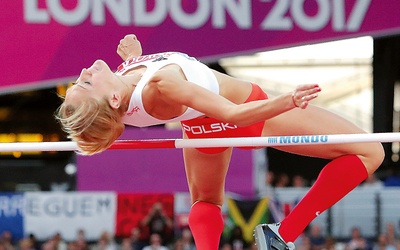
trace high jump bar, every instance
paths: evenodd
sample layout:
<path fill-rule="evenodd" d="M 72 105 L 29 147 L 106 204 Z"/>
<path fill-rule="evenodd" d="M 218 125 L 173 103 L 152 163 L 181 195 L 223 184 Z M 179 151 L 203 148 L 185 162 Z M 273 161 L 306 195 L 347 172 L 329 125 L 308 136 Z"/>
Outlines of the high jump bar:
<path fill-rule="evenodd" d="M 400 142 L 400 132 L 393 132 L 391 133 L 338 134 L 324 135 L 303 135 L 281 136 L 257 137 L 218 138 L 202 139 L 156 139 L 134 140 L 118 140 L 111 145 L 109 149 L 113 150 L 122 149 L 156 149 L 179 148 L 204 148 L 227 147 L 264 147 L 287 146 L 293 146 L 323 144 L 367 143 L 372 142 Z M 0 152 L 26 152 L 49 151 L 77 151 L 78 147 L 76 143 L 72 141 L 63 141 L 59 142 L 26 142 L 0 143 Z"/>

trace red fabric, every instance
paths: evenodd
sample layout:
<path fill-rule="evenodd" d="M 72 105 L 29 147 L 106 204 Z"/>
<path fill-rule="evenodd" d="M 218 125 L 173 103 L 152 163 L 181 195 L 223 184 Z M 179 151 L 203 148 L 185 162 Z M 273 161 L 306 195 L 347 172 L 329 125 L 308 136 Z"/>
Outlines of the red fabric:
<path fill-rule="evenodd" d="M 222 122 L 216 119 L 208 117 L 202 118 L 197 118 L 181 122 L 182 127 L 189 139 L 208 138 L 218 138 L 241 137 L 257 137 L 261 136 L 262 130 L 264 125 L 264 121 L 253 124 L 249 126 L 243 127 L 238 127 L 233 124 Z M 263 100 L 268 98 L 266 93 L 256 84 L 252 84 L 252 91 L 249 96 L 245 103 L 257 100 Z M 210 154 L 222 152 L 228 148 L 198 148 L 199 151 Z M 252 149 L 252 147 L 241 147 L 241 149 Z"/>
<path fill-rule="evenodd" d="M 205 202 L 196 202 L 193 206 L 190 212 L 188 220 L 189 226 L 191 230 L 196 246 L 196 250 L 218 250 L 220 238 L 224 227 L 224 222 L 222 216 L 221 211 L 219 207 L 213 204 Z"/>
<path fill-rule="evenodd" d="M 368 174 L 364 165 L 360 159 L 354 155 L 346 155 L 338 158 L 332 161 L 325 166 L 320 173 L 315 183 L 309 191 L 286 218 L 282 222 L 279 231 L 283 239 L 287 242 L 294 242 L 296 238 L 300 235 L 309 223 L 325 210 L 332 206 L 367 178 Z"/>

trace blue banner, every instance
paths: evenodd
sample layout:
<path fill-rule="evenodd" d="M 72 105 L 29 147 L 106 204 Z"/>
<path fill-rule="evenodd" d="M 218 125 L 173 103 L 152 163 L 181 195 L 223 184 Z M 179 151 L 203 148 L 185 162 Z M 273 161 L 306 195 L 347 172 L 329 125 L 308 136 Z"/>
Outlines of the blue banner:
<path fill-rule="evenodd" d="M 23 194 L 17 193 L 0 193 L 0 233 L 4 231 L 9 231 L 13 234 L 13 239 L 16 240 L 20 239 L 24 237 L 23 222 L 23 215 L 24 199 Z"/>

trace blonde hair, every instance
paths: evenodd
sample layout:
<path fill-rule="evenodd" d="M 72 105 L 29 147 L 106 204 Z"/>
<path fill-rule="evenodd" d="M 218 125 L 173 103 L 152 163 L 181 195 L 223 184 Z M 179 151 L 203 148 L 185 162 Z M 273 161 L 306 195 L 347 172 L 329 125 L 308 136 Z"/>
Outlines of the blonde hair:
<path fill-rule="evenodd" d="M 87 99 L 83 100 L 80 105 L 76 105 L 68 104 L 64 101 L 58 109 L 56 114 L 56 118 L 60 123 L 63 129 L 68 135 L 68 137 L 77 143 L 79 148 L 78 154 L 87 155 L 92 155 L 106 150 L 123 132 L 125 127 L 121 120 L 121 119 L 125 112 L 124 107 L 120 107 L 119 109 L 113 109 L 109 104 L 106 98 L 98 100 L 88 97 Z"/>

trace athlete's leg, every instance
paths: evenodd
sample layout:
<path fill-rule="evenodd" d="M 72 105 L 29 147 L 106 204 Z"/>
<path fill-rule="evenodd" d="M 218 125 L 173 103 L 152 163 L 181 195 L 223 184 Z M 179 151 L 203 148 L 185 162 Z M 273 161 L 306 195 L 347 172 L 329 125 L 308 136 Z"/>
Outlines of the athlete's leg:
<path fill-rule="evenodd" d="M 232 149 L 228 149 L 221 153 L 213 154 L 206 154 L 192 148 L 185 148 L 183 151 L 188 184 L 193 204 L 189 216 L 189 225 L 195 241 L 196 249 L 201 250 L 217 250 L 224 225 L 223 219 L 221 213 L 221 209 L 224 199 L 224 193 L 225 179 L 230 160 Z"/>
<path fill-rule="evenodd" d="M 378 168 L 383 160 L 384 155 L 381 143 L 354 143 L 350 144 L 313 145 L 301 146 L 283 146 L 278 148 L 287 152 L 321 158 L 332 159 L 332 161 L 324 167 L 313 186 L 294 209 L 282 222 L 279 231 L 282 237 L 286 242 L 293 241 L 300 235 L 305 228 L 314 218 L 337 202 L 358 185 Z M 306 110 L 295 109 L 266 121 L 263 135 L 267 136 L 276 135 L 340 134 L 361 133 L 365 133 L 361 129 L 344 119 L 332 113 L 314 106 L 309 106 Z"/>
<path fill-rule="evenodd" d="M 281 135 L 303 135 L 314 134 L 318 135 L 331 134 L 347 134 L 364 133 L 366 132 L 347 120 L 333 113 L 321 108 L 311 105 L 304 110 L 296 108 L 266 121 L 263 133 L 264 136 Z M 373 173 L 379 166 L 384 157 L 381 143 L 351 143 L 349 144 L 336 144 L 318 145 L 296 146 L 289 146 L 275 147 L 281 150 L 297 154 L 328 159 L 333 159 L 343 155 L 354 154 L 358 156 L 364 164 L 369 174 Z"/>

